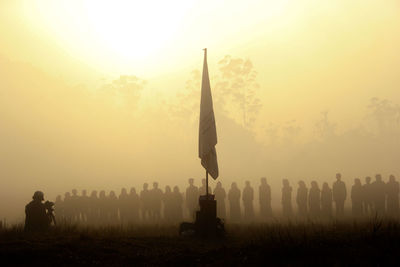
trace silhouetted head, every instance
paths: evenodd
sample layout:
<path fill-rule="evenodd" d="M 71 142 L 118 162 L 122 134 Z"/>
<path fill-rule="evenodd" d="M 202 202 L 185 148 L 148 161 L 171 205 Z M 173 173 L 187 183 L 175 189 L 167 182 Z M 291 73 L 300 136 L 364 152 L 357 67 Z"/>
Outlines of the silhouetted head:
<path fill-rule="evenodd" d="M 193 178 L 189 178 L 188 182 L 189 182 L 190 185 L 193 185 L 194 183 L 194 179 Z"/>
<path fill-rule="evenodd" d="M 288 179 L 283 179 L 283 181 L 282 182 L 284 187 L 288 187 L 289 186 L 289 182 Z"/>
<path fill-rule="evenodd" d="M 116 195 L 114 191 L 110 191 L 109 196 L 110 197 L 115 197 Z"/>
<path fill-rule="evenodd" d="M 36 201 L 40 201 L 40 202 L 44 200 L 44 193 L 41 191 L 36 191 L 33 196 L 32 199 Z"/>
<path fill-rule="evenodd" d="M 217 182 L 216 186 L 217 188 L 221 188 L 222 187 L 222 183 L 221 182 Z"/>
<path fill-rule="evenodd" d="M 382 178 L 380 174 L 377 174 L 375 177 L 376 181 L 380 182 L 381 180 L 382 182 Z"/>
<path fill-rule="evenodd" d="M 70 192 L 66 192 L 64 196 L 64 199 L 66 199 L 70 198 L 71 194 L 70 196 Z"/>
<path fill-rule="evenodd" d="M 168 184 L 165 188 L 165 193 L 171 193 L 171 188 Z"/>
<path fill-rule="evenodd" d="M 56 200 L 57 202 L 62 201 L 61 195 L 57 195 Z"/>
<path fill-rule="evenodd" d="M 130 194 L 135 194 L 136 192 L 136 190 L 133 186 L 130 190 Z"/>
<path fill-rule="evenodd" d="M 337 181 L 340 181 L 341 179 L 341 174 L 339 173 L 337 173 L 336 176 Z"/>
<path fill-rule="evenodd" d="M 300 185 L 298 186 L 302 188 L 306 187 L 306 185 L 304 181 L 302 180 L 301 180 L 297 183 Z"/>
<path fill-rule="evenodd" d="M 245 184 L 246 187 L 250 187 L 250 181 L 246 181 Z"/>
<path fill-rule="evenodd" d="M 127 195 L 127 191 L 126 188 L 122 188 L 121 191 L 121 195 Z"/>
<path fill-rule="evenodd" d="M 173 188 L 174 192 L 175 193 L 180 193 L 179 188 L 178 186 L 174 186 L 174 190 Z"/>
<path fill-rule="evenodd" d="M 329 190 L 330 189 L 329 186 L 327 182 L 324 182 L 323 185 L 323 190 Z"/>
<path fill-rule="evenodd" d="M 86 190 L 82 190 L 82 196 L 86 196 L 87 195 L 87 191 Z"/>
<path fill-rule="evenodd" d="M 312 181 L 311 183 L 311 187 L 315 189 L 319 189 L 317 181 Z"/>
<path fill-rule="evenodd" d="M 104 190 L 102 190 L 101 192 L 100 190 L 99 196 L 100 198 L 104 198 L 106 195 Z"/>
<path fill-rule="evenodd" d="M 365 179 L 365 180 L 368 185 L 371 181 L 371 177 L 367 176 Z"/>
<path fill-rule="evenodd" d="M 158 188 L 158 183 L 157 182 L 153 182 L 153 188 L 156 189 Z"/>
<path fill-rule="evenodd" d="M 143 184 L 143 189 L 147 190 L 148 188 L 148 184 L 146 183 Z"/>
<path fill-rule="evenodd" d="M 266 185 L 264 184 L 268 184 L 267 183 L 266 177 L 262 177 L 261 180 L 261 184 Z"/>
<path fill-rule="evenodd" d="M 394 175 L 390 175 L 389 178 L 390 183 L 391 182 L 395 182 L 395 180 L 396 180 Z"/>
<path fill-rule="evenodd" d="M 231 185 L 231 188 L 236 189 L 237 187 L 236 181 L 235 183 L 234 181 Z"/>
<path fill-rule="evenodd" d="M 75 196 L 77 195 L 77 190 L 76 189 L 72 189 L 72 195 Z"/>
<path fill-rule="evenodd" d="M 97 191 L 95 190 L 94 189 L 91 193 L 91 197 L 97 197 Z"/>
<path fill-rule="evenodd" d="M 361 180 L 359 178 L 355 178 L 354 180 L 354 184 L 358 186 L 361 186 Z"/>

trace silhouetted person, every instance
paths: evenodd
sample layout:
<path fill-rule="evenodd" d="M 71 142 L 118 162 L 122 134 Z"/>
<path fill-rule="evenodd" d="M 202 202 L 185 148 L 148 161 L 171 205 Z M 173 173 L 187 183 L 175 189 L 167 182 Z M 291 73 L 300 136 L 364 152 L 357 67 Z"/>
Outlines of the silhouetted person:
<path fill-rule="evenodd" d="M 77 194 L 77 190 L 75 189 L 72 190 L 71 200 L 72 216 L 73 223 L 74 222 L 79 222 L 80 220 L 79 200 L 79 196 Z"/>
<path fill-rule="evenodd" d="M 354 181 L 354 185 L 352 187 L 351 191 L 352 209 L 352 213 L 355 218 L 358 218 L 362 216 L 363 214 L 363 209 L 362 205 L 363 197 L 363 187 L 362 187 L 360 179 L 356 178 Z"/>
<path fill-rule="evenodd" d="M 88 218 L 88 213 L 89 197 L 87 196 L 87 192 L 86 190 L 82 190 L 82 194 L 79 198 L 78 203 L 78 209 L 80 212 L 80 220 L 85 223 L 87 223 Z"/>
<path fill-rule="evenodd" d="M 118 200 L 119 212 L 121 224 L 127 224 L 129 221 L 129 214 L 131 211 L 130 212 L 129 201 L 129 196 L 127 192 L 126 188 L 122 188 Z"/>
<path fill-rule="evenodd" d="M 365 183 L 363 186 L 363 202 L 364 214 L 367 215 L 372 215 L 374 214 L 373 203 L 373 190 L 371 184 L 371 177 L 367 176 L 365 179 Z"/>
<path fill-rule="evenodd" d="M 116 224 L 118 221 L 118 199 L 114 191 L 110 191 L 108 198 L 107 204 L 108 218 L 108 223 L 111 224 Z"/>
<path fill-rule="evenodd" d="M 161 209 L 163 194 L 162 190 L 158 188 L 158 183 L 154 181 L 152 190 L 150 191 L 151 211 L 152 222 L 156 222 L 160 221 L 161 217 Z"/>
<path fill-rule="evenodd" d="M 64 218 L 65 222 L 70 223 L 72 222 L 73 213 L 73 209 L 72 205 L 71 196 L 69 192 L 66 192 L 64 196 Z"/>
<path fill-rule="evenodd" d="M 217 184 L 214 190 L 215 200 L 216 198 L 217 204 L 217 216 L 220 218 L 226 218 L 226 204 L 225 206 L 226 193 L 223 187 L 222 186 L 221 182 L 217 182 Z"/>
<path fill-rule="evenodd" d="M 194 219 L 195 217 L 196 210 L 198 209 L 199 197 L 199 192 L 198 188 L 194 185 L 194 180 L 195 179 L 191 178 L 187 181 L 189 182 L 189 186 L 186 190 L 186 206 L 188 210 L 189 216 L 190 218 Z"/>
<path fill-rule="evenodd" d="M 26 214 L 25 223 L 25 231 L 33 231 L 31 232 L 40 231 L 44 231 L 48 230 L 51 222 L 51 218 L 47 212 L 45 205 L 41 202 L 44 200 L 44 194 L 40 191 L 36 191 L 33 196 L 33 199 L 30 203 L 26 205 L 25 210 L 25 216 Z"/>
<path fill-rule="evenodd" d="M 316 181 L 312 181 L 311 183 L 311 187 L 309 193 L 309 209 L 310 217 L 315 219 L 319 217 L 320 215 L 321 194 L 319 187 Z"/>
<path fill-rule="evenodd" d="M 99 215 L 100 217 L 99 210 L 99 201 L 96 190 L 93 190 L 89 198 L 88 217 L 88 222 L 89 220 L 90 224 L 98 224 L 99 222 Z"/>
<path fill-rule="evenodd" d="M 139 220 L 140 203 L 140 199 L 138 193 L 137 195 L 136 190 L 133 186 L 130 190 L 129 197 L 129 222 L 133 223 L 137 223 Z"/>
<path fill-rule="evenodd" d="M 199 189 L 199 194 L 202 195 L 206 195 L 206 179 L 202 179 L 202 185 Z M 212 187 L 208 186 L 208 193 L 210 194 L 212 193 L 211 188 Z"/>
<path fill-rule="evenodd" d="M 307 217 L 308 207 L 307 209 L 308 203 L 308 190 L 304 181 L 299 181 L 299 186 L 297 191 L 296 202 L 298 207 L 298 211 L 299 217 L 303 218 L 303 219 Z"/>
<path fill-rule="evenodd" d="M 240 199 L 241 193 L 237 186 L 236 182 L 232 183 L 231 188 L 228 193 L 228 198 L 230 206 L 230 221 L 235 223 L 240 222 L 241 218 Z"/>
<path fill-rule="evenodd" d="M 181 222 L 183 218 L 183 197 L 181 192 L 180 191 L 178 186 L 174 186 L 173 192 L 172 194 L 173 212 L 173 222 Z"/>
<path fill-rule="evenodd" d="M 328 183 L 324 182 L 323 185 L 321 193 L 321 214 L 323 218 L 327 219 L 331 219 L 332 217 L 333 203 L 333 199 L 332 190 L 329 186 Z"/>
<path fill-rule="evenodd" d="M 150 219 L 151 205 L 151 194 L 149 190 L 148 189 L 148 184 L 146 183 L 143 184 L 143 189 L 140 194 L 141 208 L 142 215 L 142 219 L 143 221 L 147 221 Z"/>
<path fill-rule="evenodd" d="M 265 221 L 266 220 L 272 217 L 271 197 L 271 189 L 267 182 L 266 178 L 262 176 L 261 181 L 261 183 L 259 187 L 259 197 L 260 211 L 260 215 L 261 219 Z"/>
<path fill-rule="evenodd" d="M 108 219 L 107 202 L 108 202 L 105 191 L 103 190 L 101 190 L 99 194 L 98 204 L 99 214 L 99 223 L 103 225 L 107 224 L 108 223 Z"/>
<path fill-rule="evenodd" d="M 254 191 L 252 187 L 250 185 L 250 181 L 246 181 L 245 183 L 245 187 L 243 190 L 242 198 L 243 202 L 244 210 L 244 219 L 245 221 L 250 222 L 254 221 L 254 208 L 253 204 L 254 198 Z"/>
<path fill-rule="evenodd" d="M 375 178 L 377 179 L 372 183 L 371 187 L 373 192 L 374 204 L 375 212 L 379 215 L 384 215 L 385 213 L 385 199 L 386 189 L 386 185 L 382 180 L 381 174 L 377 174 Z"/>
<path fill-rule="evenodd" d="M 389 180 L 387 184 L 387 213 L 390 217 L 394 218 L 398 218 L 399 214 L 399 184 L 396 180 L 394 175 L 390 175 Z"/>
<path fill-rule="evenodd" d="M 337 181 L 334 182 L 332 190 L 333 194 L 333 198 L 335 202 L 336 210 L 336 216 L 339 217 L 343 217 L 344 215 L 344 204 L 347 197 L 347 192 L 345 183 L 341 180 L 341 174 L 337 172 L 336 177 Z"/>
<path fill-rule="evenodd" d="M 286 179 L 283 180 L 282 197 L 282 201 L 281 199 L 282 206 L 282 210 L 283 216 L 288 218 L 292 216 L 292 188 L 289 184 L 289 181 Z"/>
<path fill-rule="evenodd" d="M 164 213 L 164 219 L 167 223 L 171 223 L 175 219 L 173 218 L 174 214 L 174 207 L 172 191 L 170 187 L 170 186 L 167 185 L 165 188 L 165 191 L 163 195 Z"/>

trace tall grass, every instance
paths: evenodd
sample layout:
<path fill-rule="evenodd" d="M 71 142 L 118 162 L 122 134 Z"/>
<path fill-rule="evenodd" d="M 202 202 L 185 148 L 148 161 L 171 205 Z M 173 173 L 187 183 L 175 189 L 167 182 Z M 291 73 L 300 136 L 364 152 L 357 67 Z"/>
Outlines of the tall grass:
<path fill-rule="evenodd" d="M 16 224 L 0 227 L 0 239 L 26 238 L 42 236 L 47 237 L 74 236 L 78 236 L 82 238 L 92 238 L 96 237 L 105 238 L 139 237 L 143 238 L 148 237 L 174 237 L 178 236 L 178 225 L 162 225 L 164 224 L 155 225 L 137 224 L 124 226 L 120 225 L 100 226 L 89 226 L 74 224 L 68 224 L 66 223 L 51 227 L 47 232 L 31 233 L 24 232 L 24 224 Z"/>
<path fill-rule="evenodd" d="M 378 217 L 374 217 L 370 219 L 361 221 L 349 220 L 342 221 L 336 220 L 328 222 L 300 221 L 274 221 L 266 223 L 242 224 L 226 224 L 226 234 L 227 238 L 259 241 L 267 241 L 279 243 L 286 242 L 298 242 L 303 243 L 309 240 L 317 240 L 345 238 L 351 239 L 381 236 L 400 237 L 400 223 L 395 220 L 383 219 Z M 50 228 L 49 232 L 34 234 L 24 232 L 24 228 L 23 223 L 8 225 L 3 222 L 0 226 L 0 238 L 4 239 L 29 237 L 33 235 L 56 236 L 80 236 L 89 238 L 92 237 L 111 237 L 115 238 L 126 237 L 177 237 L 179 225 L 175 224 L 140 224 L 104 226 L 89 226 L 74 224 L 63 223 Z"/>
<path fill-rule="evenodd" d="M 0 254 L 13 260 L 17 259 L 21 265 L 33 262 L 42 263 L 41 255 L 46 257 L 48 265 L 73 264 L 81 265 L 87 263 L 110 265 L 189 265 L 194 262 L 200 265 L 257 265 L 261 262 L 277 265 L 318 265 L 323 266 L 340 265 L 371 266 L 390 264 L 397 261 L 397 256 L 400 251 L 400 222 L 374 217 L 369 220 L 359 221 L 350 220 L 325 222 L 317 221 L 274 221 L 266 223 L 242 224 L 226 224 L 226 238 L 218 239 L 199 239 L 191 237 L 179 237 L 178 232 L 178 225 L 149 225 L 105 226 L 92 227 L 72 224 L 60 224 L 45 233 L 25 233 L 21 224 L 3 226 L 0 230 Z"/>

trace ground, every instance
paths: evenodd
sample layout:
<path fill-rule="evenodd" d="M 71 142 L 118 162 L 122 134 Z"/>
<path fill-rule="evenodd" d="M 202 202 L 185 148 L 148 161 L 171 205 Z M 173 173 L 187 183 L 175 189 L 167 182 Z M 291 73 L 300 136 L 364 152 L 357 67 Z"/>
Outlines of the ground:
<path fill-rule="evenodd" d="M 396 265 L 400 251 L 400 225 L 396 222 L 386 222 L 375 219 L 367 222 L 297 223 L 275 223 L 250 225 L 227 225 L 226 237 L 218 239 L 202 239 L 191 237 L 179 237 L 177 226 L 142 226 L 93 228 L 70 226 L 58 227 L 45 234 L 28 234 L 23 232 L 22 227 L 16 226 L 0 229 L 0 260 L 5 265 L 28 265 L 32 266 L 81 265 L 121 266 L 140 265 L 228 265 L 292 265 L 296 266 L 315 265 L 326 265 L 330 266 L 355 265 L 371 266 L 382 265 Z"/>

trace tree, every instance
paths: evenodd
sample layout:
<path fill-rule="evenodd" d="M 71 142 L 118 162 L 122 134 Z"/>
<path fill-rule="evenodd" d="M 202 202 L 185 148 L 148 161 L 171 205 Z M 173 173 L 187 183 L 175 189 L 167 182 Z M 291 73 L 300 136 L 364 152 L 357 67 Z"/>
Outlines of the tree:
<path fill-rule="evenodd" d="M 241 112 L 242 122 L 244 127 L 251 127 L 255 121 L 259 111 L 262 106 L 260 99 L 257 96 L 257 90 L 259 89 L 259 85 L 256 81 L 257 73 L 254 69 L 252 62 L 248 59 L 246 60 L 239 58 L 233 58 L 227 54 L 219 63 L 220 78 L 216 84 L 217 101 L 223 104 L 231 113 L 234 113 L 237 106 Z"/>
<path fill-rule="evenodd" d="M 376 97 L 371 98 L 369 105 L 367 107 L 369 111 L 368 116 L 371 119 L 377 130 L 378 135 L 385 136 L 397 136 L 400 132 L 400 106 L 391 102 L 391 101 L 384 99 L 380 99 Z"/>
<path fill-rule="evenodd" d="M 179 118 L 183 118 L 192 121 L 198 120 L 199 109 L 200 103 L 200 98 L 201 74 L 199 70 L 193 70 L 190 74 L 190 78 L 186 82 L 184 90 L 177 93 L 176 97 L 178 102 L 177 105 L 170 105 L 170 112 L 175 116 Z"/>
<path fill-rule="evenodd" d="M 322 118 L 315 123 L 316 131 L 317 135 L 321 138 L 323 139 L 327 139 L 332 137 L 335 136 L 336 124 L 331 122 L 328 117 L 329 111 L 323 111 L 322 113 L 321 111 Z"/>
<path fill-rule="evenodd" d="M 126 107 L 130 109 L 134 109 L 136 108 L 141 95 L 142 91 L 147 82 L 133 75 L 121 75 L 118 79 L 114 80 L 110 83 L 104 85 L 101 90 L 102 96 L 110 99 L 118 106 Z"/>

